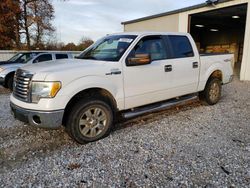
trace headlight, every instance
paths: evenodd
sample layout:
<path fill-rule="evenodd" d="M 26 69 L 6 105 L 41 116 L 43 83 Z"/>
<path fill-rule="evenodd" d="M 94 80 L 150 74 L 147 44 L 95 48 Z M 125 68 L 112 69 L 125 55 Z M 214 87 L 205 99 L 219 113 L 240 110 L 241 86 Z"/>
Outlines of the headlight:
<path fill-rule="evenodd" d="M 0 72 L 4 71 L 5 69 L 1 67 L 0 68 Z"/>
<path fill-rule="evenodd" d="M 38 103 L 41 98 L 54 98 L 58 92 L 61 88 L 61 83 L 59 82 L 32 82 L 32 103 Z"/>

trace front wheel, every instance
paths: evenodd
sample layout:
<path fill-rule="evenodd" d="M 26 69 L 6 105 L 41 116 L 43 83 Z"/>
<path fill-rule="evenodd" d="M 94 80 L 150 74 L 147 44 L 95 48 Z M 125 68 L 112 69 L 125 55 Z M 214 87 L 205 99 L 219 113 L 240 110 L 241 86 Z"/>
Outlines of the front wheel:
<path fill-rule="evenodd" d="M 14 79 L 14 75 L 11 75 L 7 80 L 7 88 L 11 90 L 12 92 L 13 90 L 13 85 Z"/>
<path fill-rule="evenodd" d="M 209 104 L 209 105 L 213 105 L 217 103 L 218 103 L 219 99 L 220 101 L 221 95 L 221 89 L 222 91 L 221 85 L 221 81 L 217 78 L 211 78 L 206 85 L 205 90 L 200 94 L 201 98 L 205 100 L 205 102 Z"/>
<path fill-rule="evenodd" d="M 106 103 L 100 100 L 93 100 L 89 99 L 87 100 L 83 100 L 76 104 L 73 108 L 70 114 L 66 125 L 66 129 L 70 136 L 79 143 L 82 144 L 89 142 L 92 142 L 100 139 L 108 135 L 110 132 L 113 122 L 113 113 L 109 105 Z"/>

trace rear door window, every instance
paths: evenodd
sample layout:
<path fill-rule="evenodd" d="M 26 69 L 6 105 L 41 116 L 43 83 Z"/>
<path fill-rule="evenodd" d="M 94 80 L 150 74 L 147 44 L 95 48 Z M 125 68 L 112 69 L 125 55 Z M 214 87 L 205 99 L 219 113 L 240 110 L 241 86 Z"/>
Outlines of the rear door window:
<path fill-rule="evenodd" d="M 188 37 L 185 36 L 169 35 L 168 38 L 169 45 L 171 49 L 172 53 L 171 54 L 171 58 L 180 58 L 193 57 L 194 55 L 193 49 L 191 44 L 188 38 Z"/>
<path fill-rule="evenodd" d="M 50 54 L 45 54 L 41 55 L 34 60 L 33 63 L 37 63 L 47 61 L 51 61 L 52 59 L 52 55 Z"/>
<path fill-rule="evenodd" d="M 57 60 L 58 59 L 68 59 L 68 55 L 66 54 L 55 54 Z"/>

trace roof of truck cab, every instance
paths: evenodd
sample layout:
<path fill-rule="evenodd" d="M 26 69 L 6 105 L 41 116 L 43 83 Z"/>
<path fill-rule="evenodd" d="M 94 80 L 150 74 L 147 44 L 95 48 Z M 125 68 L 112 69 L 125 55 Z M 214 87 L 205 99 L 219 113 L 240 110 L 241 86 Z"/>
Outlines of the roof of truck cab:
<path fill-rule="evenodd" d="M 39 55 L 46 54 L 72 54 L 72 52 L 68 52 L 58 51 L 55 51 L 51 52 L 39 52 Z"/>
<path fill-rule="evenodd" d="M 156 32 L 147 31 L 143 32 L 124 32 L 111 34 L 108 36 L 117 35 L 134 35 L 138 36 L 147 35 L 188 35 L 188 33 L 178 32 Z"/>

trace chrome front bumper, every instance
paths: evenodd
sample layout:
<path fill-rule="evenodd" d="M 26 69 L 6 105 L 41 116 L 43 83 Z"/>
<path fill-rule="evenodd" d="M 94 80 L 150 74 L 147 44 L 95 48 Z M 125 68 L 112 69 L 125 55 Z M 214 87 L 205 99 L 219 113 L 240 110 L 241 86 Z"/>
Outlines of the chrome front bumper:
<path fill-rule="evenodd" d="M 11 111 L 14 117 L 19 120 L 21 121 L 29 124 L 36 127 L 43 128 L 55 129 L 59 128 L 62 124 L 63 114 L 64 114 L 64 110 L 48 111 L 38 111 L 25 109 L 15 105 L 16 104 L 10 103 Z"/>

